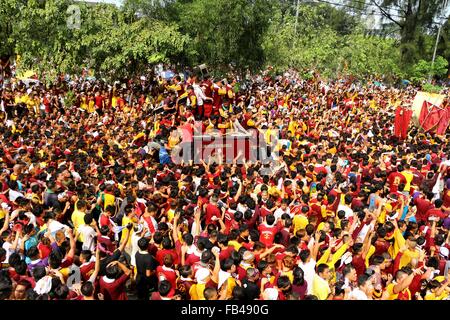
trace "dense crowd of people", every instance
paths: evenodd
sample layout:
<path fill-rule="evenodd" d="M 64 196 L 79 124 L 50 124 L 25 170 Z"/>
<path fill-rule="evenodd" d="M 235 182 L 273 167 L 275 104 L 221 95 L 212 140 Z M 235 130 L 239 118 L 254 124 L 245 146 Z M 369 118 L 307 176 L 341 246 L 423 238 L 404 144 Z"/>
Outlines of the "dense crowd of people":
<path fill-rule="evenodd" d="M 354 79 L 323 80 L 318 73 L 308 80 L 292 70 L 276 77 L 267 72 L 243 78 L 213 79 L 207 75 L 176 75 L 169 80 L 152 73 L 139 78 L 110 83 L 94 79 L 70 81 L 59 79 L 51 85 L 27 84 L 13 78 L 1 89 L 0 170 L 0 299 L 11 300 L 323 300 L 446 300 L 450 292 L 448 276 L 450 240 L 450 131 L 443 136 L 426 133 L 411 123 L 405 140 L 396 138 L 393 133 L 395 109 L 412 101 L 416 92 L 414 87 L 398 88 L 386 86 L 374 81 L 360 82 Z M 257 129 L 270 141 L 270 132 L 277 132 L 280 143 L 268 147 L 268 159 L 251 161 L 240 151 L 234 159 L 226 159 L 219 153 L 198 163 L 189 158 L 186 146 L 192 146 L 194 133 L 206 134 L 216 130 L 222 132 Z M 174 161 L 174 153 L 184 149 L 183 162 Z"/>

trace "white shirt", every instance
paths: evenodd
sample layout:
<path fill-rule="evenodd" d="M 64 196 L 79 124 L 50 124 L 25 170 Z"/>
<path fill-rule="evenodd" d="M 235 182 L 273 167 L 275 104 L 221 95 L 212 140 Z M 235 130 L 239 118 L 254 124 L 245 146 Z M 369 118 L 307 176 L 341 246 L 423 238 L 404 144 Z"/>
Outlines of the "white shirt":
<path fill-rule="evenodd" d="M 291 215 L 290 210 L 290 209 L 288 206 L 285 211 L 281 208 L 279 208 L 274 212 L 274 216 L 276 220 L 280 218 L 281 218 L 282 215 L 286 213 L 287 214 L 292 218 L 293 218 L 293 215 Z"/>
<path fill-rule="evenodd" d="M 204 100 L 207 98 L 200 86 L 197 84 L 193 84 L 194 93 L 197 99 L 197 103 L 199 106 L 203 105 Z"/>
<path fill-rule="evenodd" d="M 311 294 L 313 286 L 313 281 L 315 273 L 316 260 L 310 259 L 310 261 L 304 264 L 301 260 L 298 264 L 298 265 L 304 272 L 304 278 L 308 285 L 307 286 L 307 294 Z"/>
<path fill-rule="evenodd" d="M 29 219 L 31 224 L 36 227 L 37 223 L 36 222 L 36 216 L 33 214 L 29 212 L 26 212 L 25 214 Z"/>
<path fill-rule="evenodd" d="M 25 196 L 21 193 L 10 189 L 9 192 L 9 200 L 13 202 L 18 198 L 20 197 L 24 197 Z"/>
<path fill-rule="evenodd" d="M 133 234 L 131 236 L 131 255 L 130 253 L 131 259 L 130 263 L 132 266 L 136 266 L 136 263 L 135 256 L 139 249 L 138 246 L 138 242 L 141 237 L 137 234 L 134 231 Z"/>
<path fill-rule="evenodd" d="M 337 207 L 337 212 L 339 212 L 341 210 L 345 212 L 345 218 L 348 219 L 348 218 L 353 216 L 353 210 L 349 207 L 345 205 L 339 204 L 338 209 Z"/>
<path fill-rule="evenodd" d="M 350 292 L 349 297 L 350 300 L 369 300 L 367 296 L 363 291 L 358 288 L 355 288 Z"/>
<path fill-rule="evenodd" d="M 69 227 L 55 220 L 53 220 L 49 223 L 48 228 L 48 230 L 52 233 L 54 233 L 59 230 L 63 229 L 65 230 L 69 228 Z"/>
<path fill-rule="evenodd" d="M 12 243 L 8 242 L 4 242 L 2 248 L 5 249 L 6 253 L 5 262 L 8 262 L 9 260 L 10 255 L 15 252 L 15 251 L 11 249 L 12 245 Z"/>
<path fill-rule="evenodd" d="M 96 251 L 95 250 L 95 243 L 94 239 L 96 235 L 95 229 L 90 226 L 85 224 L 78 227 L 78 230 L 82 236 L 83 240 L 82 250 L 89 250 L 92 252 Z"/>

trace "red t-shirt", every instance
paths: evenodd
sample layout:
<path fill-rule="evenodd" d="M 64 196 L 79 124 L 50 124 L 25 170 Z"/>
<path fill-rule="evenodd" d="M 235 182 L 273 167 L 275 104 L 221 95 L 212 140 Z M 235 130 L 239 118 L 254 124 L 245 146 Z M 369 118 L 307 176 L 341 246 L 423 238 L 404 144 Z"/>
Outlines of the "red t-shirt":
<path fill-rule="evenodd" d="M 234 247 L 230 246 L 222 250 L 221 251 L 219 255 L 219 260 L 222 261 L 229 258 L 230 257 L 232 252 L 235 250 Z"/>
<path fill-rule="evenodd" d="M 179 264 L 178 257 L 178 256 L 175 249 L 160 249 L 156 254 L 155 260 L 156 259 L 160 265 L 163 265 L 164 256 L 168 254 L 169 254 L 172 256 L 174 264 L 177 265 Z"/>
<path fill-rule="evenodd" d="M 224 222 L 226 228 L 225 229 L 224 234 L 229 234 L 232 229 L 236 229 L 239 228 L 239 224 L 234 220 L 234 213 L 233 213 L 228 210 L 229 211 L 226 211 L 224 218 L 225 221 Z"/>
<path fill-rule="evenodd" d="M 187 256 L 185 260 L 185 265 L 191 265 L 191 266 L 197 262 L 201 261 L 200 260 L 200 256 L 199 258 L 198 256 L 194 254 L 191 254 L 187 255 Z"/>
<path fill-rule="evenodd" d="M 158 266 L 156 270 L 158 277 L 159 281 L 166 280 L 171 284 L 171 289 L 168 295 L 170 297 L 172 297 L 175 293 L 177 276 L 175 270 L 171 268 L 168 268 L 164 266 Z"/>
<path fill-rule="evenodd" d="M 82 264 L 80 267 L 80 272 L 83 280 L 86 281 L 88 280 L 94 271 L 95 267 L 95 262 L 89 262 Z"/>
<path fill-rule="evenodd" d="M 446 208 L 450 208 L 450 189 L 448 189 L 444 191 L 443 200 L 443 206 Z"/>
<path fill-rule="evenodd" d="M 110 283 L 107 282 L 103 279 L 106 277 L 101 277 L 99 282 L 100 288 L 100 293 L 102 293 L 104 297 L 104 300 L 128 300 L 127 293 L 126 295 L 125 285 L 129 277 L 125 274 L 123 274 L 123 275 L 114 281 Z"/>
<path fill-rule="evenodd" d="M 41 243 L 39 243 L 37 247 L 41 254 L 41 259 L 43 259 L 47 258 L 52 251 L 52 247 L 51 246 L 47 246 Z"/>
<path fill-rule="evenodd" d="M 431 217 L 438 217 L 440 219 L 445 219 L 447 216 L 442 210 L 437 208 L 433 208 L 428 210 L 425 215 L 426 220 L 427 220 Z"/>
<path fill-rule="evenodd" d="M 105 225 L 109 227 L 110 229 L 112 226 L 111 222 L 109 218 L 109 217 L 104 214 L 103 213 L 100 217 L 99 222 L 100 227 L 105 226 Z"/>
<path fill-rule="evenodd" d="M 206 208 L 205 221 L 206 224 L 215 223 L 212 219 L 214 216 L 218 218 L 222 217 L 221 216 L 221 213 L 218 207 L 217 206 L 210 203 L 211 204 L 208 204 Z"/>
<path fill-rule="evenodd" d="M 418 222 L 422 221 L 426 221 L 426 212 L 434 207 L 432 203 L 426 199 L 418 198 L 416 198 L 414 202 L 415 202 L 417 210 L 415 216 Z"/>
<path fill-rule="evenodd" d="M 402 183 L 406 184 L 407 182 L 405 176 L 398 172 L 393 172 L 389 175 L 388 180 L 390 188 L 390 193 L 391 193 L 397 192 L 398 188 L 397 190 L 399 184 Z"/>
<path fill-rule="evenodd" d="M 104 99 L 101 95 L 100 96 L 96 96 L 95 99 L 95 104 L 97 108 L 102 108 L 102 103 Z"/>
<path fill-rule="evenodd" d="M 258 230 L 260 233 L 260 242 L 262 242 L 267 247 L 271 247 L 273 244 L 274 238 L 277 232 L 281 231 L 282 225 L 279 223 L 274 226 L 267 226 L 266 224 L 262 224 L 258 226 Z"/>
<path fill-rule="evenodd" d="M 358 256 L 353 256 L 352 263 L 352 264 L 355 268 L 356 272 L 358 276 L 363 275 L 366 270 L 365 259 L 362 258 L 361 255 L 356 255 Z"/>

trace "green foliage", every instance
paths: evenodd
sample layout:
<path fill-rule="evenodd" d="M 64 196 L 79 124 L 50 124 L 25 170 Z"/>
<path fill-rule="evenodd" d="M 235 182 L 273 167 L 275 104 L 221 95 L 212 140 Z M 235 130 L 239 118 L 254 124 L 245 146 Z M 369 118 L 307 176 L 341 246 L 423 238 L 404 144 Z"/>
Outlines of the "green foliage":
<path fill-rule="evenodd" d="M 378 14 L 382 16 L 384 23 L 381 32 L 385 31 L 386 28 L 395 30 L 395 34 L 400 37 L 399 47 L 401 54 L 401 62 L 406 67 L 413 65 L 425 57 L 429 59 L 427 55 L 434 46 L 434 41 L 431 45 L 426 39 L 428 34 L 436 34 L 437 30 L 435 23 L 440 21 L 442 16 L 445 16 L 446 2 L 442 0 L 384 0 L 380 1 L 366 0 L 346 0 L 347 3 L 359 8 L 361 13 L 364 13 L 364 5 L 374 7 Z M 442 48 L 439 53 L 448 57 L 444 52 L 446 48 Z"/>
<path fill-rule="evenodd" d="M 426 92 L 435 93 L 440 93 L 444 88 L 440 86 L 433 85 L 428 83 L 424 83 L 426 84 L 422 85 L 422 90 Z"/>
<path fill-rule="evenodd" d="M 413 6 L 413 13 L 418 15 L 415 21 L 408 12 L 401 21 L 386 20 L 391 22 L 388 36 L 384 33 L 370 36 L 361 13 L 365 10 L 364 0 L 346 2 L 358 8 L 351 15 L 346 8 L 324 4 L 301 2 L 296 20 L 296 0 L 126 0 L 122 7 L 104 4 L 91 4 L 70 0 L 1 0 L 0 7 L 0 56 L 20 55 L 19 72 L 30 68 L 37 71 L 43 81 L 49 82 L 61 73 L 80 73 L 83 67 L 89 67 L 98 77 L 115 78 L 141 72 L 153 64 L 161 62 L 173 62 L 194 66 L 205 62 L 213 74 L 223 77 L 231 68 L 242 73 L 247 69 L 255 71 L 272 64 L 274 74 L 291 67 L 301 70 L 315 69 L 328 78 L 346 74 L 362 77 L 372 74 L 390 77 L 406 77 L 417 82 L 424 80 L 430 74 L 436 77 L 445 77 L 447 70 L 446 59 L 450 59 L 449 22 L 442 28 L 438 59 L 433 67 L 428 61 L 433 52 L 436 31 L 430 23 L 442 6 L 438 0 L 422 1 L 422 6 Z M 74 3 L 80 8 L 80 28 L 69 28 L 67 8 Z M 407 0 L 384 0 L 380 5 L 387 8 L 394 6 L 405 7 Z M 413 3 L 420 0 L 408 0 Z"/>
<path fill-rule="evenodd" d="M 75 93 L 71 90 L 70 90 L 65 97 L 65 98 L 64 102 L 65 106 L 69 106 L 69 107 L 74 105 L 75 101 Z"/>
<path fill-rule="evenodd" d="M 120 10 L 112 5 L 90 5 L 83 3 L 77 3 L 80 9 L 80 28 L 69 28 L 67 9 L 74 2 L 66 0 L 48 0 L 43 2 L 36 0 L 30 0 L 20 8 L 24 18 L 18 20 L 14 25 L 8 39 L 14 39 L 14 52 L 20 55 L 20 69 L 34 68 L 38 70 L 42 76 L 44 70 L 51 79 L 60 73 L 79 73 L 82 67 L 87 66 L 107 77 L 117 77 L 136 72 L 153 63 L 168 62 L 182 53 L 188 42 L 188 36 L 180 34 L 177 24 L 171 24 L 148 18 L 130 19 L 129 12 Z"/>
<path fill-rule="evenodd" d="M 324 76 L 334 77 L 340 74 L 351 74 L 357 76 L 365 76 L 371 74 L 394 75 L 400 75 L 401 71 L 398 65 L 400 58 L 400 53 L 396 48 L 396 41 L 391 39 L 383 39 L 379 37 L 367 37 L 360 28 L 355 28 L 351 34 L 341 35 L 329 23 L 329 19 L 324 19 L 319 7 L 301 7 L 296 35 L 295 30 L 295 17 L 288 15 L 282 17 L 280 12 L 276 13 L 272 23 L 264 39 L 263 46 L 267 62 L 276 68 L 283 69 L 294 67 L 301 69 L 311 67 L 320 71 Z"/>
<path fill-rule="evenodd" d="M 414 82 L 420 82 L 426 80 L 430 76 L 434 77 L 436 76 L 441 77 L 446 75 L 448 70 L 447 67 L 449 62 L 439 55 L 435 60 L 434 64 L 430 61 L 421 60 L 416 64 L 413 67 L 412 75 L 411 80 Z"/>
<path fill-rule="evenodd" d="M 242 0 L 194 0 L 186 3 L 178 2 L 174 8 L 177 17 L 182 31 L 190 36 L 191 40 L 190 45 L 191 52 L 195 54 L 189 57 L 190 64 L 207 63 L 215 67 L 226 66 L 231 63 L 239 68 L 244 68 L 248 66 L 254 68 L 261 66 L 263 53 L 260 40 L 268 25 L 273 1 L 266 0 L 256 0 L 252 1 Z"/>

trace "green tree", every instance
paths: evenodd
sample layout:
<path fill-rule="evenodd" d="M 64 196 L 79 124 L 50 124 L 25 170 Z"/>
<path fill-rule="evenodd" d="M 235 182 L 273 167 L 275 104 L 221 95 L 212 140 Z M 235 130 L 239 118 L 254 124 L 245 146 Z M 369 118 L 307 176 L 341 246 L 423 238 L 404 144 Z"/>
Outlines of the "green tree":
<path fill-rule="evenodd" d="M 404 66 L 411 66 L 421 58 L 424 58 L 422 54 L 431 50 L 425 46 L 426 42 L 424 38 L 428 32 L 435 31 L 433 26 L 436 19 L 443 15 L 443 10 L 446 5 L 446 1 L 440 0 L 349 0 L 346 2 L 356 6 L 362 1 L 366 3 L 362 8 L 368 9 L 371 6 L 377 8 L 379 14 L 383 16 L 384 20 L 391 23 L 384 25 L 388 27 L 396 26 L 401 40 L 400 45 L 401 55 Z"/>
<path fill-rule="evenodd" d="M 323 16 L 324 6 L 300 6 L 297 30 L 295 34 L 295 17 L 287 14 L 283 17 L 281 11 L 275 13 L 272 23 L 265 36 L 263 43 L 266 62 L 281 70 L 290 67 L 294 67 L 299 69 L 310 68 L 316 69 L 326 76 L 335 77 L 339 74 L 349 74 L 362 77 L 371 74 L 376 74 L 388 76 L 397 76 L 401 74 L 399 66 L 400 54 L 396 40 L 364 35 L 364 30 L 359 22 L 349 35 L 336 30 L 336 25 L 327 18 Z"/>
<path fill-rule="evenodd" d="M 413 66 L 412 78 L 410 79 L 416 82 L 421 82 L 427 79 L 429 76 L 434 77 L 442 77 L 446 75 L 448 70 L 448 66 L 449 64 L 447 60 L 441 56 L 438 56 L 435 60 L 434 64 L 430 61 L 421 60 Z"/>

